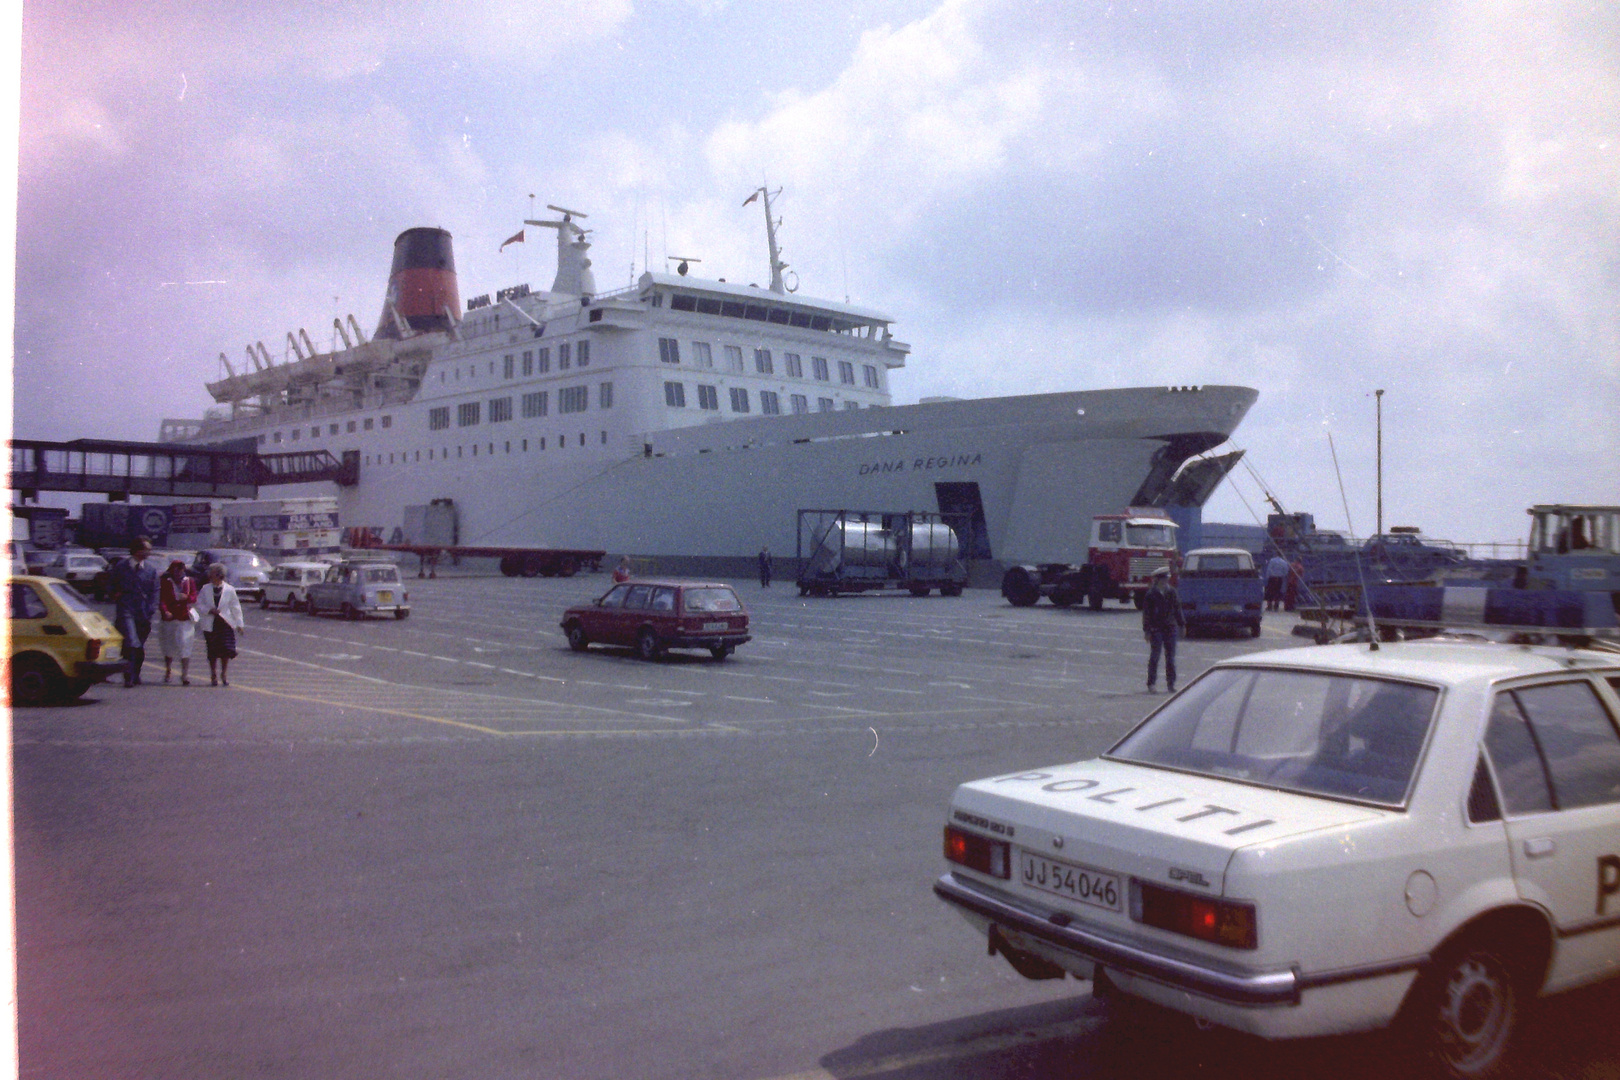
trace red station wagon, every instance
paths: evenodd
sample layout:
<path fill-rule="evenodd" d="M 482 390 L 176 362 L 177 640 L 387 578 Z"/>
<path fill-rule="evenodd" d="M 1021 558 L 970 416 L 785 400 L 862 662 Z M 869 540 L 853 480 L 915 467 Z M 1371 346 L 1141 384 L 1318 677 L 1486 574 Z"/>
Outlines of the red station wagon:
<path fill-rule="evenodd" d="M 641 658 L 652 660 L 671 648 L 707 648 L 717 661 L 725 658 L 739 645 L 750 640 L 748 614 L 730 585 L 715 583 L 656 581 L 621 582 L 590 604 L 569 608 L 560 624 L 573 650 L 582 652 L 593 642 L 609 645 L 633 646 Z"/>

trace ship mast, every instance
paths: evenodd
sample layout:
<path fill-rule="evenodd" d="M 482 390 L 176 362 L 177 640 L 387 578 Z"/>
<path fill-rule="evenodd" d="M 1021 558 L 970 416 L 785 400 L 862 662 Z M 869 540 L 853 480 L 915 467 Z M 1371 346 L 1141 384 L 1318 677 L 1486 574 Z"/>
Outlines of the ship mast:
<path fill-rule="evenodd" d="M 768 240 L 771 274 L 769 290 L 779 294 L 796 291 L 797 281 L 793 287 L 785 286 L 783 272 L 789 267 L 781 258 L 781 254 L 776 235 L 776 228 L 781 222 L 772 216 L 771 203 L 772 194 L 767 187 L 763 186 L 755 190 L 743 204 L 745 206 L 756 198 L 762 197 Z M 783 190 L 779 188 L 775 194 L 779 196 Z"/>

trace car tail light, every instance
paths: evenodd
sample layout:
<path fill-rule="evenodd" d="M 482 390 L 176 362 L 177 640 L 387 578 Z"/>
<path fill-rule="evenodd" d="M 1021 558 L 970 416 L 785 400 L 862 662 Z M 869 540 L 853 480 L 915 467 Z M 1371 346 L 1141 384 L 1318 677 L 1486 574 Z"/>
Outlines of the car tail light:
<path fill-rule="evenodd" d="M 1172 890 L 1144 882 L 1137 882 L 1137 903 L 1133 905 L 1133 917 L 1146 925 L 1234 948 L 1257 949 L 1256 914 L 1253 904 L 1239 903 Z"/>
<path fill-rule="evenodd" d="M 87 641 L 85 652 L 85 659 L 89 661 L 94 661 L 98 659 L 101 653 L 103 643 L 101 639 L 92 638 Z"/>
<path fill-rule="evenodd" d="M 1007 842 L 990 839 L 947 825 L 944 831 L 944 857 L 949 861 L 997 878 L 1010 879 L 1010 846 Z"/>

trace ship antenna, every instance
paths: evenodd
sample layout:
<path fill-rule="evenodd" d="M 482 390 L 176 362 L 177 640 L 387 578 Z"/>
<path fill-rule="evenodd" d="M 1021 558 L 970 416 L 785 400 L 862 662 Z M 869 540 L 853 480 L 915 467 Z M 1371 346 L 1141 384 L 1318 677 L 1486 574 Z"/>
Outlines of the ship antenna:
<path fill-rule="evenodd" d="M 768 186 L 762 186 L 754 191 L 744 203 L 744 207 L 757 198 L 763 197 L 763 205 L 766 222 L 771 274 L 769 290 L 779 294 L 784 294 L 790 291 L 784 283 L 783 272 L 789 265 L 782 261 L 776 234 L 776 228 L 781 222 L 772 216 L 771 203 L 772 193 L 768 190 Z M 775 195 L 779 196 L 783 190 L 779 188 Z"/>
<path fill-rule="evenodd" d="M 1359 547 L 1355 552 L 1355 562 L 1363 599 L 1366 606 L 1370 636 L 1370 651 L 1379 651 L 1379 633 L 1374 615 L 1372 599 L 1369 593 Z M 1354 529 L 1351 520 L 1343 482 L 1331 430 L 1327 430 L 1328 437 L 1343 507 L 1345 512 L 1347 526 L 1353 537 Z"/>

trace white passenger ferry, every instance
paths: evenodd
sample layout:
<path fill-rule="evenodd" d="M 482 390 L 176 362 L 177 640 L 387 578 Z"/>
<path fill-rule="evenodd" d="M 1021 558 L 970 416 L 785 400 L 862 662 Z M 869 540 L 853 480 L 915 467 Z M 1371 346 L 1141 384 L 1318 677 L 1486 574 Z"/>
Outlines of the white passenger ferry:
<path fill-rule="evenodd" d="M 225 377 L 207 386 L 218 405 L 204 421 L 165 421 L 163 440 L 200 444 L 252 444 L 262 453 L 315 449 L 359 456 L 358 483 L 277 492 L 338 495 L 341 523 L 387 543 L 423 543 L 408 532 L 406 507 L 453 505 L 459 545 L 484 547 L 597 549 L 650 559 L 661 572 L 742 573 L 762 547 L 791 557 L 799 509 L 938 511 L 959 527 L 965 555 L 985 565 L 1085 559 L 1091 515 L 1133 506 L 1201 505 L 1237 457 L 1215 455 L 1256 398 L 1256 390 L 1232 386 L 1131 388 L 890 406 L 891 379 L 910 353 L 883 312 L 789 292 L 765 191 L 770 242 L 771 284 L 762 287 L 667 273 L 644 272 L 632 288 L 598 295 L 577 211 L 526 224 L 557 231 L 557 273 L 549 292 L 516 286 L 460 304 L 449 234 L 436 228 L 402 232 L 379 325 L 368 341 L 353 317 L 333 325 L 345 347 L 319 353 L 306 333 L 288 334 L 288 359 L 277 364 L 261 342 L 247 348 L 246 365 L 219 356 Z"/>

